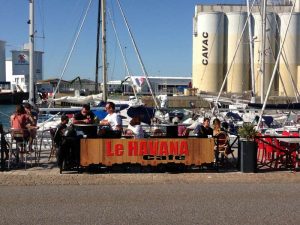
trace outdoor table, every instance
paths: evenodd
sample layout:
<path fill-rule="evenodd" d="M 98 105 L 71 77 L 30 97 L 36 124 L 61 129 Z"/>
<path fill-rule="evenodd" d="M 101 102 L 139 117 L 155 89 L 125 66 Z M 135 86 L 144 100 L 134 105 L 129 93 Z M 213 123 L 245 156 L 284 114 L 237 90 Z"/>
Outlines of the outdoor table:
<path fill-rule="evenodd" d="M 285 163 L 286 167 L 296 168 L 295 167 L 295 162 L 300 159 L 297 159 L 297 154 L 296 156 L 294 155 L 293 154 L 298 152 L 300 147 L 300 138 L 298 137 L 285 137 L 279 139 L 280 142 L 285 144 L 286 148 L 283 150 L 279 150 L 283 153 L 280 157 L 282 160 L 285 156 Z"/>
<path fill-rule="evenodd" d="M 77 133 L 80 133 L 81 132 L 88 137 L 93 137 L 97 136 L 98 125 L 96 124 L 74 124 L 74 127 Z"/>
<path fill-rule="evenodd" d="M 292 136 L 281 136 L 278 135 L 274 136 L 262 136 L 256 137 L 259 141 L 259 139 L 268 146 L 272 148 L 274 154 L 275 152 L 277 156 L 273 155 L 271 160 L 269 160 L 266 162 L 261 162 L 259 168 L 262 168 L 266 166 L 272 168 L 272 165 L 275 161 L 275 167 L 277 167 L 280 161 L 282 167 L 293 169 L 296 169 L 298 157 L 297 156 L 297 152 L 299 151 L 300 145 L 300 137 Z M 266 138 L 270 138 L 273 140 L 270 142 L 264 140 Z"/>

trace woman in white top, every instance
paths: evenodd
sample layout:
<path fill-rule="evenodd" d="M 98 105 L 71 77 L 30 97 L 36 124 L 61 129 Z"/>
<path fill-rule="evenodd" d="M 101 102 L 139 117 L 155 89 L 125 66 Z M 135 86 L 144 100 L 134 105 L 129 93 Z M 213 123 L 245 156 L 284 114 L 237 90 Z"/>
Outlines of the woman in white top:
<path fill-rule="evenodd" d="M 128 126 L 127 130 L 133 131 L 132 132 L 132 133 L 134 137 L 134 138 L 138 139 L 140 138 L 144 138 L 144 132 L 141 125 L 139 124 L 141 124 L 140 117 L 136 116 L 134 117 L 133 117 Z"/>

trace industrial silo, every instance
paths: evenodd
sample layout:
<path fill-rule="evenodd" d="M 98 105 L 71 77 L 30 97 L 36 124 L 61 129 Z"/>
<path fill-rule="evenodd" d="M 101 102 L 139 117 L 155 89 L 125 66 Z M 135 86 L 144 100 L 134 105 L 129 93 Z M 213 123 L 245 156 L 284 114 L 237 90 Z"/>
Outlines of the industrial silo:
<path fill-rule="evenodd" d="M 5 61 L 5 42 L 0 40 L 0 81 L 6 81 L 6 76 Z"/>
<path fill-rule="evenodd" d="M 227 92 L 236 93 L 241 93 L 244 91 L 249 90 L 249 80 L 250 76 L 249 65 L 250 67 L 249 60 L 249 45 L 248 26 L 244 31 L 242 38 L 235 57 L 234 56 L 238 42 L 242 34 L 243 27 L 247 21 L 247 12 L 232 12 L 230 13 L 226 13 L 226 19 L 225 25 L 227 32 L 227 71 L 233 59 L 233 63 L 228 75 L 227 84 Z"/>
<path fill-rule="evenodd" d="M 291 19 L 290 23 L 286 37 L 283 47 L 283 51 L 281 55 L 280 60 L 279 68 L 280 74 L 284 83 L 279 82 L 279 96 L 285 96 L 284 86 L 288 96 L 295 96 L 291 78 L 293 78 L 295 84 L 299 91 L 300 85 L 300 78 L 297 79 L 300 75 L 298 72 L 300 48 L 299 44 L 300 36 L 300 13 L 293 13 Z M 290 13 L 283 13 L 279 14 L 280 20 L 280 43 L 282 43 L 288 24 Z"/>
<path fill-rule="evenodd" d="M 277 31 L 276 16 L 273 12 L 268 12 L 266 18 L 266 34 L 264 54 L 265 58 L 265 62 L 264 83 L 264 97 L 266 93 L 271 79 L 273 69 L 275 64 L 276 50 L 276 37 Z M 262 32 L 262 18 L 260 13 L 253 13 L 254 23 L 254 35 L 253 39 L 254 43 L 254 61 L 255 87 L 256 93 L 259 97 L 261 94 L 261 74 L 260 70 L 261 62 L 261 54 Z M 271 91 L 274 93 L 274 83 L 273 83 Z"/>
<path fill-rule="evenodd" d="M 196 15 L 194 22 L 193 54 L 193 73 L 192 71 L 193 86 L 201 91 L 212 92 L 217 93 L 221 87 L 222 81 L 224 77 L 223 67 L 224 55 L 224 13 L 220 12 L 201 12 Z"/>

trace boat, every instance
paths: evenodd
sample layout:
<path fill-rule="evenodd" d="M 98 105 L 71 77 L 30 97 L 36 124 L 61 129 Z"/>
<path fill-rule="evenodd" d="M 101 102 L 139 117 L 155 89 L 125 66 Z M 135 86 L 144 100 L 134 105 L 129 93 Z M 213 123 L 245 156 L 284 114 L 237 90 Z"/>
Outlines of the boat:
<path fill-rule="evenodd" d="M 27 100 L 29 96 L 29 94 L 28 92 L 12 90 L 10 87 L 10 82 L 0 82 L 0 104 L 20 104 L 24 101 L 22 100 Z"/>

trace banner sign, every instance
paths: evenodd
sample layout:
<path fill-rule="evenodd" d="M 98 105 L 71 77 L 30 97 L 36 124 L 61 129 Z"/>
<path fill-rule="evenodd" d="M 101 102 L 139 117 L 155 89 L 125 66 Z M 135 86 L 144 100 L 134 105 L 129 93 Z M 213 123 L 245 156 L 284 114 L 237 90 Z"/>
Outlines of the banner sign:
<path fill-rule="evenodd" d="M 212 138 L 208 139 L 192 138 L 180 138 L 176 139 L 164 138 L 150 138 L 146 139 L 81 139 L 80 160 L 81 166 L 87 166 L 91 164 L 98 164 L 111 165 L 115 163 L 121 164 L 122 163 L 138 163 L 142 165 L 156 165 L 160 163 L 183 163 L 189 165 L 193 164 L 198 165 L 205 163 L 209 163 L 213 162 L 214 156 L 214 143 Z"/>
<path fill-rule="evenodd" d="M 24 50 L 22 51 L 12 51 L 12 74 L 15 75 L 28 75 L 29 73 L 29 51 Z M 42 52 L 36 51 L 35 54 L 35 77 L 38 79 L 42 79 Z"/>

